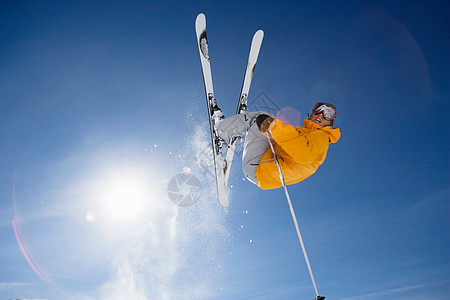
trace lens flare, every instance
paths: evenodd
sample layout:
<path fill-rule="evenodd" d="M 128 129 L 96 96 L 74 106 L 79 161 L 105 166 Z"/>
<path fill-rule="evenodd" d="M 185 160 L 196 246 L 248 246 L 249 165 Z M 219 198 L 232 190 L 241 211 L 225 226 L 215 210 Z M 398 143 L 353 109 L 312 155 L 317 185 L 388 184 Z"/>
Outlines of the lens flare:
<path fill-rule="evenodd" d="M 33 261 L 27 250 L 27 248 L 24 243 L 21 235 L 20 230 L 19 224 L 17 216 L 14 216 L 12 223 L 15 236 L 18 244 L 24 257 L 30 266 L 37 275 L 45 282 L 49 284 L 53 284 L 54 283 L 50 280 L 44 275 L 41 272 L 37 266 Z"/>
<path fill-rule="evenodd" d="M 89 211 L 86 215 L 86 221 L 90 222 L 94 222 L 95 220 L 95 213 L 91 211 Z"/>

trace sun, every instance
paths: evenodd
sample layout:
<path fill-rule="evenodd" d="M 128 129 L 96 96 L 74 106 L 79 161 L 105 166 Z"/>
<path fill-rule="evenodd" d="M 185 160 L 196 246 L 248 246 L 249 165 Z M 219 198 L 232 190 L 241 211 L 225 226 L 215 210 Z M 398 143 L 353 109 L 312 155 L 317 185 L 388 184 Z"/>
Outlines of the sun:
<path fill-rule="evenodd" d="M 121 178 L 110 183 L 110 187 L 106 193 L 105 204 L 107 212 L 113 217 L 127 219 L 138 216 L 144 209 L 149 200 L 146 188 L 141 182 L 135 180 L 131 180 L 127 178 Z"/>
<path fill-rule="evenodd" d="M 108 219 L 117 220 L 121 219 L 124 220 L 136 219 L 146 214 L 154 201 L 151 191 L 152 185 L 148 175 L 137 170 L 122 170 L 114 172 L 106 172 L 101 178 L 93 183 L 94 198 L 95 206 L 93 210 L 93 215 L 95 212 L 95 218 L 100 217 Z M 90 217 L 89 221 L 93 218 Z"/>

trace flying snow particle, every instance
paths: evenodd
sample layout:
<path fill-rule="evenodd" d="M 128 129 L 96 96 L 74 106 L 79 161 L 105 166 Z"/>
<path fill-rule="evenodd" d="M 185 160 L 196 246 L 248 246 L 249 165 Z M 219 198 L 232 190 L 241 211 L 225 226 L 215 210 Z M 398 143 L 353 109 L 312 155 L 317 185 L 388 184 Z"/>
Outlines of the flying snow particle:
<path fill-rule="evenodd" d="M 183 173 L 186 175 L 190 175 L 191 173 L 191 169 L 188 167 L 184 167 L 183 169 Z"/>

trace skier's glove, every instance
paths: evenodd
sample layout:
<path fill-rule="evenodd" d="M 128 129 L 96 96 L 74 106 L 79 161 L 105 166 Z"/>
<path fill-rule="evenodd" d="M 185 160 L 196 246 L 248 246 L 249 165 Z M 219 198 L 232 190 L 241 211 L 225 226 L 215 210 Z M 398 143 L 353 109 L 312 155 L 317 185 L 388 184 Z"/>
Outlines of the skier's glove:
<path fill-rule="evenodd" d="M 256 122 L 259 129 L 262 133 L 265 133 L 268 129 L 270 125 L 270 123 L 275 119 L 265 114 L 261 114 L 256 117 Z"/>

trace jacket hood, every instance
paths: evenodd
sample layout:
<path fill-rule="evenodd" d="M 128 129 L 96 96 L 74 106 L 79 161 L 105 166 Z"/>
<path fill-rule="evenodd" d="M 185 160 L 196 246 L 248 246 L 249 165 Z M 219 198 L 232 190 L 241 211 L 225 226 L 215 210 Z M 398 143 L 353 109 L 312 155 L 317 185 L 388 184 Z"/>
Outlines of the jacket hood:
<path fill-rule="evenodd" d="M 310 120 L 305 118 L 304 123 L 304 127 L 311 130 L 316 129 L 322 130 L 324 132 L 328 134 L 331 143 L 336 143 L 339 139 L 341 134 L 339 128 L 332 127 L 328 126 L 323 126 L 316 124 Z"/>

